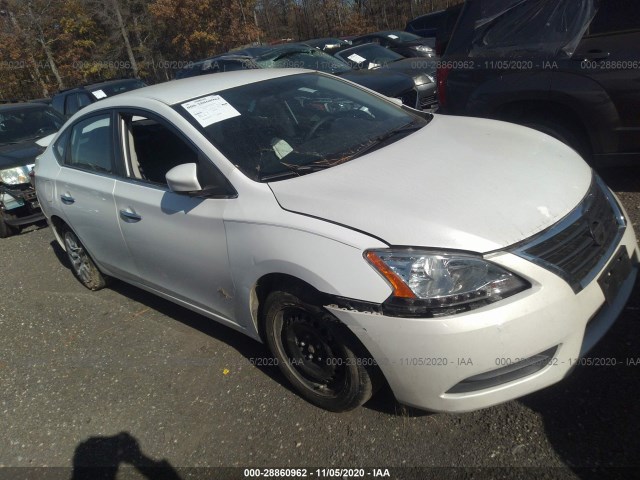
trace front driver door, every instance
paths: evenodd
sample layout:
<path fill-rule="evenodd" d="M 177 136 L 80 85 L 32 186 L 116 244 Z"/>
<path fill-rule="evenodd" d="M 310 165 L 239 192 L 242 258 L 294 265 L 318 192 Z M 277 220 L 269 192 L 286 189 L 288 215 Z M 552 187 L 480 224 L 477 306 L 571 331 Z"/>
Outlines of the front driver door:
<path fill-rule="evenodd" d="M 215 198 L 200 198 L 170 191 L 165 180 L 165 173 L 175 166 L 186 163 L 198 163 L 198 176 L 203 187 L 225 180 L 212 163 L 175 129 L 163 119 L 145 112 L 123 112 L 118 118 L 127 173 L 116 181 L 114 193 L 118 218 L 123 235 L 140 274 L 140 282 L 150 288 L 213 314 L 221 319 L 233 322 L 233 302 L 234 290 L 229 268 L 225 229 L 223 220 L 225 209 L 234 199 L 219 195 Z"/>

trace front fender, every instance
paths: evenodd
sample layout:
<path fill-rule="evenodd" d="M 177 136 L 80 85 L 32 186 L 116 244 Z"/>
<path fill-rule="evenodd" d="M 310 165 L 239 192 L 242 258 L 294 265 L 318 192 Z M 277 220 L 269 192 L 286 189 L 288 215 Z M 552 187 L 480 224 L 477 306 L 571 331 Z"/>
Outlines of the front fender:
<path fill-rule="evenodd" d="M 363 249 L 320 234 L 292 227 L 229 221 L 225 225 L 228 241 L 229 258 L 235 290 L 235 318 L 254 338 L 259 339 L 257 328 L 255 308 L 252 309 L 252 295 L 260 278 L 268 274 L 277 273 L 289 275 L 303 281 L 324 293 L 372 302 L 381 303 L 391 294 L 391 288 L 387 283 L 363 258 Z M 364 244 L 369 248 L 385 247 L 378 240 L 362 235 Z M 327 226 L 328 231 L 339 227 L 317 220 Z"/>

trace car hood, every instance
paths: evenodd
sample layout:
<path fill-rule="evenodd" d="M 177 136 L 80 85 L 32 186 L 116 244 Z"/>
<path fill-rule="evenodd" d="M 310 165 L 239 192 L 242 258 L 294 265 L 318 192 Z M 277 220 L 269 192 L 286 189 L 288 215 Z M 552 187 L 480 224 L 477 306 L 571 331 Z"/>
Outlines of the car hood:
<path fill-rule="evenodd" d="M 17 144 L 7 145 L 0 145 L 0 169 L 13 168 L 11 167 L 23 166 L 35 163 L 35 157 L 41 154 L 46 149 L 36 143 L 37 138 L 33 140 L 28 140 Z"/>
<path fill-rule="evenodd" d="M 393 70 L 402 72 L 409 75 L 428 74 L 435 77 L 436 73 L 436 62 L 427 60 L 416 60 L 416 58 L 408 58 L 386 63 L 382 66 L 380 68 Z"/>
<path fill-rule="evenodd" d="M 436 115 L 429 124 L 417 132 L 371 153 L 338 166 L 297 178 L 270 183 L 270 187 L 281 206 L 286 210 L 316 217 L 370 234 L 392 245 L 464 250 L 484 253 L 513 245 L 553 225 L 577 206 L 588 190 L 592 177 L 591 169 L 572 149 L 546 135 L 524 127 L 490 120 Z"/>
<path fill-rule="evenodd" d="M 414 87 L 414 82 L 411 76 L 401 72 L 384 69 L 375 69 L 373 70 L 356 70 L 340 74 L 340 78 L 348 80 L 387 96 L 395 97 L 401 95 Z"/>
<path fill-rule="evenodd" d="M 423 46 L 427 46 L 431 48 L 435 48 L 435 44 L 436 42 L 434 37 L 430 37 L 426 38 L 423 38 L 405 42 L 402 45 L 406 47 L 411 47 L 423 45 Z"/>

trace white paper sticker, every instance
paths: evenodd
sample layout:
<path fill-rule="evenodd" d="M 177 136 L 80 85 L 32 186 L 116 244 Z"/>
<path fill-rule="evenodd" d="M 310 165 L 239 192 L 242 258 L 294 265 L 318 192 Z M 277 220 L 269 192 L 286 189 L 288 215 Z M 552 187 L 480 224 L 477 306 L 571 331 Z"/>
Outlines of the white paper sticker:
<path fill-rule="evenodd" d="M 368 69 L 372 69 L 377 68 L 381 65 L 372 62 L 372 63 L 369 64 Z"/>
<path fill-rule="evenodd" d="M 218 122 L 241 115 L 238 111 L 219 95 L 212 95 L 181 104 L 198 122 L 203 128 Z"/>
<path fill-rule="evenodd" d="M 355 53 L 347 57 L 350 60 L 357 63 L 362 63 L 366 61 L 367 60 L 363 57 Z"/>
<path fill-rule="evenodd" d="M 297 90 L 310 93 L 315 93 L 318 91 L 313 89 L 305 87 L 302 87 Z"/>
<path fill-rule="evenodd" d="M 394 39 L 394 40 L 399 38 L 399 37 L 393 34 L 389 34 L 388 37 L 389 38 Z"/>
<path fill-rule="evenodd" d="M 97 100 L 102 99 L 107 97 L 107 95 L 100 89 L 93 91 L 92 93 Z"/>
<path fill-rule="evenodd" d="M 293 148 L 285 140 L 276 138 L 272 140 L 271 144 L 275 154 L 279 160 L 283 158 L 293 151 Z"/>

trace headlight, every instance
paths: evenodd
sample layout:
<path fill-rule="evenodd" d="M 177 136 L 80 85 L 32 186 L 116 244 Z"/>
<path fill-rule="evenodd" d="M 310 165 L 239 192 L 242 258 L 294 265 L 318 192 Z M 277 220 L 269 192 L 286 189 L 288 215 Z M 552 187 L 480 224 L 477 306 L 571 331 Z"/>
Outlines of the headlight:
<path fill-rule="evenodd" d="M 30 168 L 27 166 L 23 166 L 21 167 L 17 167 L 0 171 L 0 180 L 4 183 L 8 185 L 14 185 L 28 183 L 30 182 L 29 174 Z"/>
<path fill-rule="evenodd" d="M 425 84 L 434 83 L 434 78 L 427 74 L 420 74 L 414 77 L 415 84 L 416 86 Z"/>
<path fill-rule="evenodd" d="M 420 45 L 416 46 L 410 47 L 418 51 L 426 53 L 432 53 L 434 52 L 433 49 L 427 46 L 423 45 Z"/>
<path fill-rule="evenodd" d="M 368 250 L 365 256 L 374 268 L 390 283 L 394 291 L 386 306 L 415 316 L 419 315 L 436 316 L 448 315 L 477 308 L 503 299 L 529 288 L 531 284 L 516 275 L 479 257 L 464 254 L 431 252 L 407 249 Z"/>

